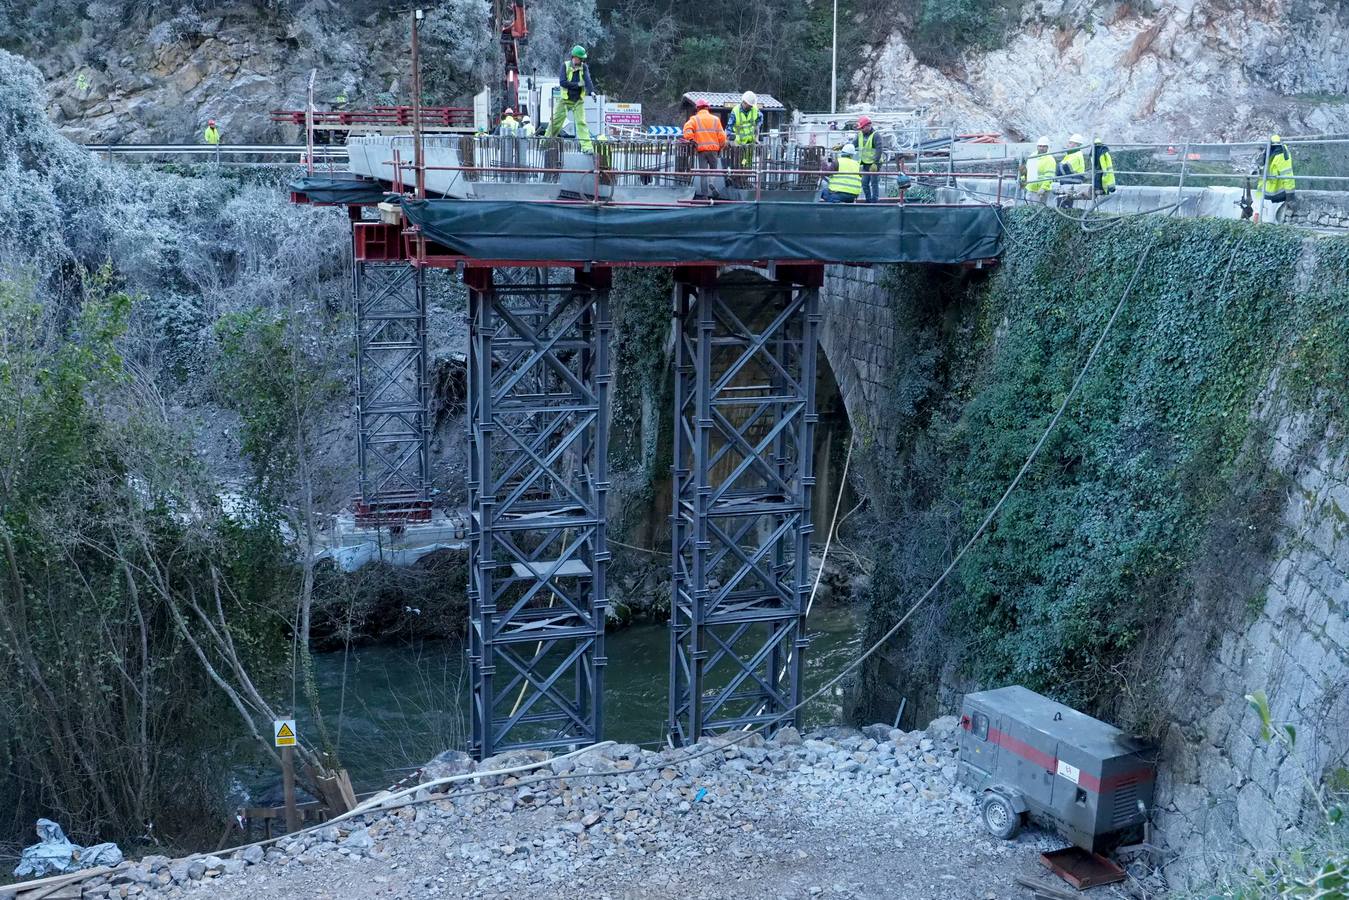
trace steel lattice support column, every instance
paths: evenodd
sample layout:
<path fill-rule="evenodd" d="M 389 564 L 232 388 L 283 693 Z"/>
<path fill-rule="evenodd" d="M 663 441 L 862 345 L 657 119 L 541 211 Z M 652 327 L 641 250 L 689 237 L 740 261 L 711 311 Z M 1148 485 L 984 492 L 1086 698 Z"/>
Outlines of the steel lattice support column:
<path fill-rule="evenodd" d="M 468 364 L 471 550 L 469 586 L 472 752 L 480 759 L 511 748 L 563 747 L 597 741 L 601 734 L 608 554 L 606 533 L 607 455 L 610 373 L 609 269 L 577 273 L 574 284 L 530 283 L 508 270 L 470 269 L 465 274 L 470 296 L 470 354 Z"/>
<path fill-rule="evenodd" d="M 406 262 L 369 262 L 356 259 L 354 270 L 354 292 L 356 303 L 356 401 L 359 473 L 358 519 L 371 524 L 430 518 L 429 436 L 430 426 L 427 363 L 427 313 L 423 270 Z"/>
<path fill-rule="evenodd" d="M 675 744 L 689 743 L 706 734 L 767 722 L 774 728 L 796 722 L 795 712 L 778 719 L 801 701 L 813 483 L 816 363 L 822 266 L 777 270 L 774 281 L 740 285 L 717 281 L 714 271 L 680 271 L 674 293 L 679 332 L 675 360 L 674 510 L 669 729 Z"/>

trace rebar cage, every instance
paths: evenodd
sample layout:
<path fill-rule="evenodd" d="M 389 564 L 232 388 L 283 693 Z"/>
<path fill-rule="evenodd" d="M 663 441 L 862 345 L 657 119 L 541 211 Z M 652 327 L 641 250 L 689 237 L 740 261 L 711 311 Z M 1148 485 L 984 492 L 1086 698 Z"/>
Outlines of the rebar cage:
<path fill-rule="evenodd" d="M 610 374 L 609 270 L 577 273 L 574 283 L 550 284 L 544 269 L 473 269 L 466 272 L 470 311 L 468 394 L 470 524 L 469 647 L 472 688 L 471 751 L 480 759 L 508 749 L 561 747 L 595 742 L 601 733 L 608 550 L 606 534 L 607 456 Z"/>
<path fill-rule="evenodd" d="M 674 294 L 678 326 L 675 363 L 674 510 L 672 516 L 673 583 L 670 630 L 669 726 L 672 743 L 687 744 L 706 734 L 760 724 L 776 729 L 796 722 L 801 697 L 812 500 L 816 365 L 823 267 L 806 266 L 794 273 L 778 272 L 778 282 L 727 286 L 709 270 L 679 281 Z"/>

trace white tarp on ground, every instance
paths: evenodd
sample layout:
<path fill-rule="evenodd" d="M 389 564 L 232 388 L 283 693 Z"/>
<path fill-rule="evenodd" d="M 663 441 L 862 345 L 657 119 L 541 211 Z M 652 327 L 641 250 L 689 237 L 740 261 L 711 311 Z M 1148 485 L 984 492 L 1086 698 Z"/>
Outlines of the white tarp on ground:
<path fill-rule="evenodd" d="M 21 861 L 13 874 L 21 878 L 41 877 L 56 874 L 62 874 L 103 865 L 114 866 L 121 864 L 124 855 L 115 843 L 104 843 L 82 848 L 72 843 L 66 838 L 60 825 L 51 820 L 39 819 L 35 825 L 40 842 L 22 851 Z"/>

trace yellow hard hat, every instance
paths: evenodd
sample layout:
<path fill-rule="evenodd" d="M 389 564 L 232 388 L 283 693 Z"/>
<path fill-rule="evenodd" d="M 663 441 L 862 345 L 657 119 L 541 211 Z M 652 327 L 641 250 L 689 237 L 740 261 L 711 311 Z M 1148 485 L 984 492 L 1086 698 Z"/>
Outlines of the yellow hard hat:
<path fill-rule="evenodd" d="M 1280 135 L 1276 134 L 1272 134 L 1270 137 L 1270 143 L 1280 143 L 1282 139 Z"/>

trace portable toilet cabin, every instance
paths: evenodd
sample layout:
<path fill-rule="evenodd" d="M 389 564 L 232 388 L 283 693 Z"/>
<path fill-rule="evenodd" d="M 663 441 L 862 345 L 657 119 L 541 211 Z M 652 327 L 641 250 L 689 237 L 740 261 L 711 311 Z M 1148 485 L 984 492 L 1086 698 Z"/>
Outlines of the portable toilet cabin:
<path fill-rule="evenodd" d="M 1156 762 L 1154 749 L 1117 728 L 1018 685 L 966 695 L 961 711 L 959 779 L 976 793 L 985 825 L 995 835 L 1010 839 L 1026 814 L 1040 820 L 1079 847 L 1092 852 L 1123 832 L 1131 832 L 1146 822 L 1152 805 Z"/>

